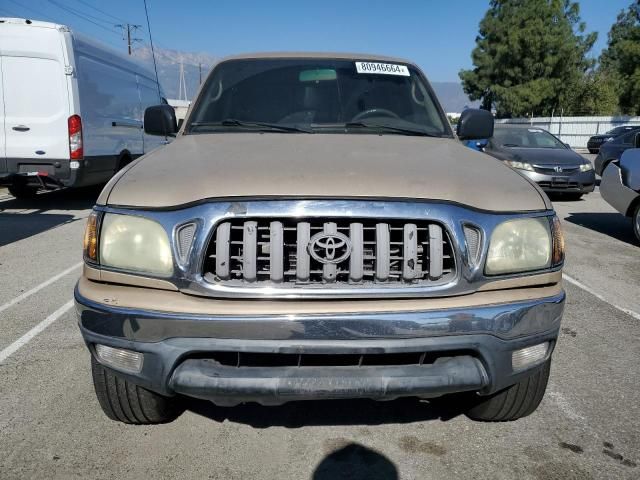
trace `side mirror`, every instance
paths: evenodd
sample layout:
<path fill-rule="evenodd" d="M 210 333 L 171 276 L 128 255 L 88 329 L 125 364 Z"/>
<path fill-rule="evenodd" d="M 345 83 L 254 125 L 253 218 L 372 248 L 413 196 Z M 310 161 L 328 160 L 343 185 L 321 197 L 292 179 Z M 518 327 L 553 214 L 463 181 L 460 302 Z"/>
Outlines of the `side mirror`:
<path fill-rule="evenodd" d="M 460 140 L 476 139 L 483 138 L 489 138 L 493 136 L 494 126 L 494 119 L 492 113 L 486 110 L 474 109 L 467 109 L 462 112 L 457 125 L 457 134 Z"/>
<path fill-rule="evenodd" d="M 640 133 L 637 133 L 634 138 L 634 144 L 635 148 L 640 148 Z"/>
<path fill-rule="evenodd" d="M 569 143 L 564 143 L 564 144 L 567 148 L 571 149 L 571 147 Z"/>
<path fill-rule="evenodd" d="M 150 135 L 167 136 L 175 136 L 175 134 L 178 130 L 174 108 L 166 104 L 162 104 L 149 107 L 145 109 L 144 118 L 144 132 Z"/>

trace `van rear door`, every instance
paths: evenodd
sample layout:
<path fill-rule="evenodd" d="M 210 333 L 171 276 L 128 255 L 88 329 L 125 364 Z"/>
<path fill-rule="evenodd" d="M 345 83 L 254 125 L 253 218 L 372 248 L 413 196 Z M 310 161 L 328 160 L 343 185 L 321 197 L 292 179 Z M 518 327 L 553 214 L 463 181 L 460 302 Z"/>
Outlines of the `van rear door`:
<path fill-rule="evenodd" d="M 2 83 L 4 95 L 5 153 L 9 166 L 18 167 L 18 171 L 31 171 L 33 165 L 40 163 L 50 165 L 56 161 L 69 159 L 68 127 L 69 107 L 67 84 L 60 32 L 53 28 L 5 25 L 5 28 L 15 27 L 14 36 L 4 31 L 2 51 Z"/>

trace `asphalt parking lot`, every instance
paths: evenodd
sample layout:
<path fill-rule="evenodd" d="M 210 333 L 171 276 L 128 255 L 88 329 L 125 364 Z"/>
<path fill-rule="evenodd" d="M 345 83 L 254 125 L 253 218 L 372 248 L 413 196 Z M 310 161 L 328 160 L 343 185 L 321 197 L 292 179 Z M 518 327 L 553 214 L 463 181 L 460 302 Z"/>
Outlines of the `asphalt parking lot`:
<path fill-rule="evenodd" d="M 190 402 L 188 411 L 172 424 L 152 427 L 131 427 L 109 421 L 101 412 L 93 392 L 88 353 L 81 340 L 70 300 L 80 271 L 82 234 L 85 221 L 99 190 L 49 192 L 32 201 L 19 201 L 0 191 L 0 478 L 277 478 L 324 479 L 347 478 L 387 479 L 502 478 L 537 479 L 640 478 L 640 251 L 629 222 L 605 203 L 597 190 L 580 201 L 553 201 L 565 229 L 567 252 L 565 287 L 569 296 L 548 390 L 542 405 L 532 416 L 515 422 L 498 424 L 472 422 L 446 403 L 432 404 L 414 399 L 380 403 L 365 401 L 305 402 L 276 407 L 242 406 L 224 410 L 203 402 Z"/>

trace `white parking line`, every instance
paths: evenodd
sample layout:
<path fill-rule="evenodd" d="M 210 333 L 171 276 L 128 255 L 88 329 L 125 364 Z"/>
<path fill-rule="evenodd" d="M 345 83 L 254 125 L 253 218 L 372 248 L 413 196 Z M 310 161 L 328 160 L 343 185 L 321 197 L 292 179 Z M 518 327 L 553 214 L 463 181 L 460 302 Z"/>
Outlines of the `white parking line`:
<path fill-rule="evenodd" d="M 597 298 L 602 301 L 608 304 L 622 312 L 636 319 L 636 320 L 640 320 L 640 314 L 634 311 L 620 306 L 613 303 L 592 289 L 565 273 L 563 273 L 563 278 L 567 281 L 584 290 Z"/>
<path fill-rule="evenodd" d="M 0 352 L 0 364 L 25 345 L 50 325 L 67 312 L 73 307 L 73 300 L 70 300 L 42 321 L 28 332 L 13 343 L 1 351 Z"/>
<path fill-rule="evenodd" d="M 0 312 L 5 310 L 16 304 L 42 289 L 50 285 L 71 272 L 76 269 L 82 266 L 83 262 L 79 262 L 71 267 L 56 275 L 52 277 L 44 282 L 29 290 L 16 297 L 10 301 L 1 306 L 0 307 Z"/>

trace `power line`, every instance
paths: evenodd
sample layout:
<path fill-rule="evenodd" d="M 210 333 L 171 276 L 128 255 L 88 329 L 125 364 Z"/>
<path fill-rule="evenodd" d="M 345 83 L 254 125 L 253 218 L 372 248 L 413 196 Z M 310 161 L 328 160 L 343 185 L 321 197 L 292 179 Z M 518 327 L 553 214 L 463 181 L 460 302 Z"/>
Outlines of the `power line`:
<path fill-rule="evenodd" d="M 81 3 L 88 7 L 121 23 L 127 23 L 125 20 L 115 16 L 96 7 L 92 5 L 84 0 L 76 0 L 76 1 Z"/>
<path fill-rule="evenodd" d="M 143 0 L 144 4 L 147 26 L 150 42 L 155 74 L 156 80 L 159 97 L 160 102 L 163 99 L 161 94 L 157 68 L 153 43 L 148 12 L 147 4 L 146 0 Z"/>
<path fill-rule="evenodd" d="M 108 28 L 103 25 L 96 22 L 86 17 L 82 14 L 56 2 L 55 0 L 48 0 L 51 4 L 56 6 L 61 9 L 86 21 L 104 30 L 116 35 L 121 36 L 120 32 L 117 31 L 111 28 Z"/>
<path fill-rule="evenodd" d="M 26 10 L 26 11 L 36 15 L 36 17 L 30 17 L 34 19 L 39 18 L 44 18 L 55 23 L 58 23 L 53 18 L 47 15 L 42 14 L 42 13 L 24 5 L 14 0 L 9 0 L 10 2 L 19 7 L 22 9 Z"/>

